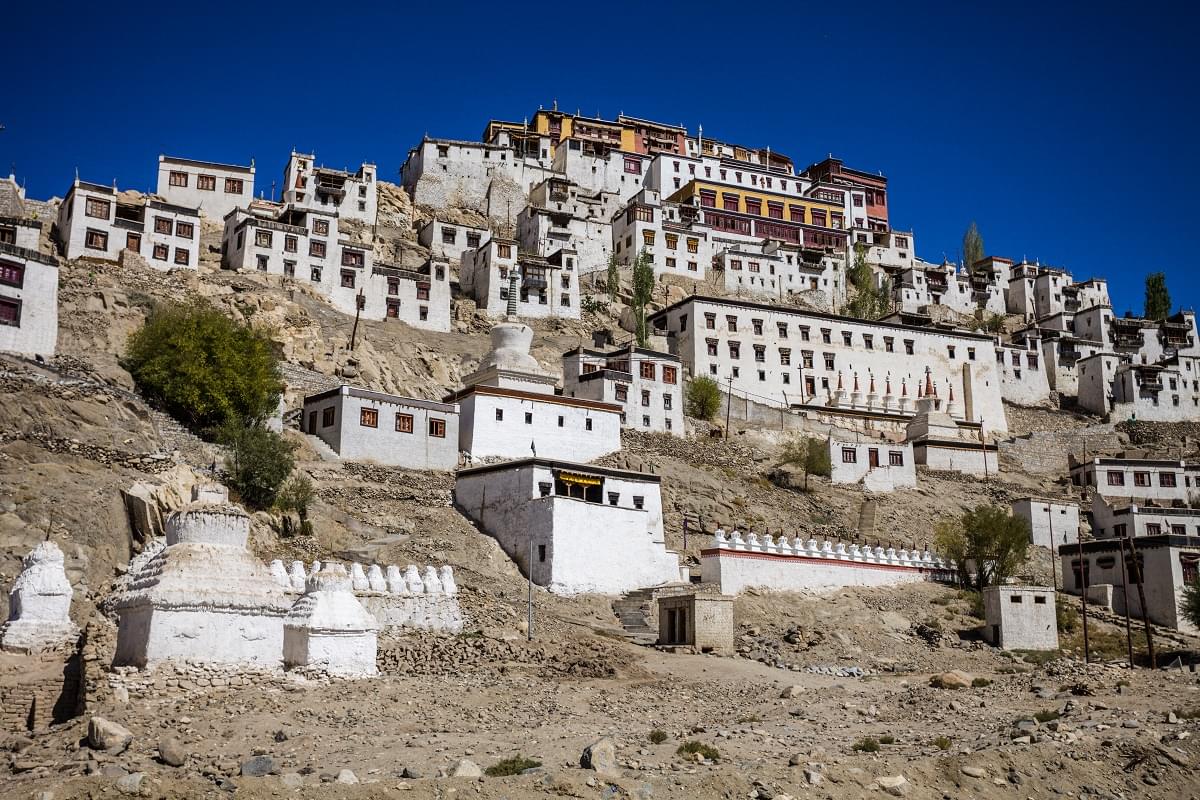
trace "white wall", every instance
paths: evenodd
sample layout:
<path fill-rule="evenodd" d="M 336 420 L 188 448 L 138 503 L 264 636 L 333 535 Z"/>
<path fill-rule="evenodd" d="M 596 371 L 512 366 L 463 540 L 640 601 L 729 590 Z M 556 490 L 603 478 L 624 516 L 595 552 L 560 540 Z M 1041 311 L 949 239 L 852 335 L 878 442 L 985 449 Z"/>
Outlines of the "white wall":
<path fill-rule="evenodd" d="M 238 207 L 246 207 L 254 197 L 255 179 L 255 168 L 180 159 L 159 155 L 156 193 L 169 203 L 180 206 L 198 209 L 211 220 L 222 220 L 229 212 Z M 174 171 L 186 175 L 186 186 L 171 186 L 171 175 Z M 211 190 L 200 189 L 199 180 L 200 175 L 211 177 L 215 187 Z M 241 192 L 227 190 L 227 178 L 241 182 Z"/>
<path fill-rule="evenodd" d="M 1050 548 L 1055 548 L 1063 544 L 1077 542 L 1080 524 L 1079 507 L 1074 504 L 1052 502 L 1030 498 L 1025 498 L 1011 501 L 1013 516 L 1026 520 L 1030 524 L 1032 545 Z"/>
<path fill-rule="evenodd" d="M 452 470 L 458 462 L 459 418 L 457 406 L 356 390 L 343 385 L 334 395 L 328 392 L 305 399 L 302 423 L 304 432 L 318 436 L 344 458 L 369 461 L 413 469 Z M 363 426 L 361 412 L 364 408 L 377 410 L 377 428 Z M 398 413 L 412 416 L 412 432 L 397 431 L 396 417 Z M 430 419 L 442 420 L 446 435 L 438 438 L 430 434 Z M 334 419 L 331 425 L 325 425 L 325 411 L 328 407 L 334 409 Z"/>
<path fill-rule="evenodd" d="M 458 398 L 461 410 L 459 449 L 470 454 L 473 460 L 492 457 L 513 458 L 539 457 L 581 462 L 590 461 L 621 449 L 619 409 L 597 407 L 586 401 L 549 396 L 527 397 L 475 387 Z"/>
<path fill-rule="evenodd" d="M 58 266 L 53 260 L 23 248 L 0 244 L 0 268 L 9 273 L 20 273 L 19 286 L 0 280 L 0 298 L 20 303 L 19 320 L 16 325 L 0 324 L 0 350 L 28 356 L 53 356 L 56 348 L 58 328 Z"/>
<path fill-rule="evenodd" d="M 831 467 L 831 482 L 835 484 L 851 484 L 862 483 L 866 490 L 880 492 L 890 492 L 896 489 L 913 488 L 917 485 L 914 455 L 911 444 L 901 444 L 881 442 L 846 442 L 830 439 L 828 445 Z M 872 450 L 876 453 L 879 465 L 873 468 L 869 465 Z M 900 464 L 893 464 L 893 455 L 897 456 Z"/>

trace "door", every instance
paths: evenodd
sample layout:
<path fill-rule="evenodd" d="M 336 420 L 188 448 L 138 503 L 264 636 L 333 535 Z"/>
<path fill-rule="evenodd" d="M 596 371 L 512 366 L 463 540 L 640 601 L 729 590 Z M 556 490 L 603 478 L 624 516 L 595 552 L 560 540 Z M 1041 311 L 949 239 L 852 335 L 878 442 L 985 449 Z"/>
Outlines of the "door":
<path fill-rule="evenodd" d="M 128 232 L 127 237 L 126 249 L 130 250 L 134 252 L 140 253 L 140 246 L 142 237 L 140 233 Z"/>
<path fill-rule="evenodd" d="M 310 411 L 308 418 L 308 433 L 314 435 L 317 433 L 317 411 Z"/>
<path fill-rule="evenodd" d="M 869 451 L 869 467 L 873 469 L 879 467 L 879 450 L 875 448 L 871 448 Z"/>

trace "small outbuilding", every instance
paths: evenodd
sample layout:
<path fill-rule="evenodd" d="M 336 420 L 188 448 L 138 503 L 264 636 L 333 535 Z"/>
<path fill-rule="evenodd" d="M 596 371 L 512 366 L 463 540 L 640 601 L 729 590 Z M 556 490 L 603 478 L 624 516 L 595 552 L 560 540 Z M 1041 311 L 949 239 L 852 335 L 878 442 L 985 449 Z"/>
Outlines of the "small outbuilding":
<path fill-rule="evenodd" d="M 733 598 L 729 596 L 697 593 L 667 595 L 658 598 L 659 645 L 674 646 L 690 646 L 701 652 L 729 654 L 734 650 Z"/>
<path fill-rule="evenodd" d="M 986 588 L 983 593 L 986 623 L 985 637 L 989 643 L 1006 650 L 1057 650 L 1060 644 L 1058 640 L 1055 589 L 1043 586 L 999 586 Z"/>

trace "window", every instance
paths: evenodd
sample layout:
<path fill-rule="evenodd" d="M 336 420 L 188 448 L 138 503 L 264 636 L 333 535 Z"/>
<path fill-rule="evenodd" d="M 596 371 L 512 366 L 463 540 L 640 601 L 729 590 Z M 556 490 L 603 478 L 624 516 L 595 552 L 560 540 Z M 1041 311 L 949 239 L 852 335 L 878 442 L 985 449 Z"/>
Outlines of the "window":
<path fill-rule="evenodd" d="M 884 337 L 884 351 L 890 353 L 894 352 L 894 337 Z"/>
<path fill-rule="evenodd" d="M 480 234 L 476 233 L 468 232 L 466 238 L 468 248 L 474 249 L 479 247 L 480 241 Z"/>
<path fill-rule="evenodd" d="M 722 196 L 724 210 L 736 212 L 739 211 L 739 198 L 737 194 L 723 193 Z"/>
<path fill-rule="evenodd" d="M 163 217 L 155 217 L 154 222 L 154 233 L 170 235 L 172 231 L 172 223 L 171 219 Z"/>
<path fill-rule="evenodd" d="M 585 431 L 593 431 L 593 420 L 590 418 L 585 418 Z M 622 418 L 625 416 L 622 412 Z"/>
<path fill-rule="evenodd" d="M 199 190 L 210 191 L 215 191 L 216 187 L 216 177 L 213 175 L 206 175 L 202 174 L 197 176 L 197 187 Z"/>
<path fill-rule="evenodd" d="M 754 359 L 756 362 L 765 363 L 765 345 L 753 345 L 754 349 Z"/>
<path fill-rule="evenodd" d="M 370 408 L 362 408 L 360 411 L 360 425 L 365 427 L 378 428 L 378 410 Z"/>
<path fill-rule="evenodd" d="M 791 352 L 790 348 L 779 348 L 780 365 L 791 365 Z"/>
<path fill-rule="evenodd" d="M 857 463 L 857 454 L 855 448 L 842 448 L 842 463 Z"/>
<path fill-rule="evenodd" d="M 716 328 L 715 327 L 716 314 L 710 313 L 705 313 L 705 325 L 706 329 L 712 330 Z"/>
<path fill-rule="evenodd" d="M 269 257 L 261 254 L 257 256 L 257 267 L 258 271 L 264 272 L 268 271 Z"/>
<path fill-rule="evenodd" d="M 727 329 L 732 332 L 736 332 L 737 328 L 737 321 L 736 316 L 728 315 L 726 317 L 727 325 Z"/>
<path fill-rule="evenodd" d="M 1151 485 L 1150 474 L 1149 472 L 1134 472 L 1134 485 L 1138 487 L 1147 487 Z"/>
<path fill-rule="evenodd" d="M 778 202 L 768 202 L 768 216 L 773 219 L 778 219 L 782 220 L 784 216 L 783 209 L 783 204 Z"/>
<path fill-rule="evenodd" d="M 1157 523 L 1146 523 L 1145 527 L 1147 536 L 1161 535 L 1161 525 Z M 1131 574 L 1131 582 L 1137 583 Z"/>
<path fill-rule="evenodd" d="M 190 260 L 190 255 L 189 251 L 183 248 L 176 248 L 174 252 L 174 263 L 178 265 L 188 265 Z"/>
<path fill-rule="evenodd" d="M 155 260 L 167 261 L 169 254 L 169 247 L 165 244 L 154 244 L 152 256 Z"/>
<path fill-rule="evenodd" d="M 707 351 L 707 355 L 716 357 L 718 354 L 718 339 L 706 339 Z"/>
<path fill-rule="evenodd" d="M 620 402 L 626 401 L 628 388 L 625 384 L 617 384 L 615 387 L 615 399 Z"/>
<path fill-rule="evenodd" d="M 824 358 L 825 370 L 831 371 L 835 369 L 835 357 L 833 354 L 825 353 Z"/>
<path fill-rule="evenodd" d="M 619 499 L 619 493 L 615 492 L 607 492 L 608 501 L 609 505 L 614 506 L 618 505 Z"/>
<path fill-rule="evenodd" d="M 689 237 L 687 240 L 687 251 L 690 253 L 698 253 L 698 239 Z"/>
<path fill-rule="evenodd" d="M 740 343 L 736 342 L 728 343 L 729 350 L 729 354 L 730 358 L 735 359 L 740 359 Z"/>
<path fill-rule="evenodd" d="M 641 390 L 641 405 L 644 407 L 648 407 L 651 403 L 651 392 L 648 390 Z"/>
<path fill-rule="evenodd" d="M 809 328 L 805 326 L 801 326 L 799 329 L 800 333 L 800 337 L 802 341 L 810 341 Z"/>
<path fill-rule="evenodd" d="M 0 326 L 5 326 L 20 327 L 21 311 L 22 301 L 12 298 L 4 298 L 0 297 Z"/>
<path fill-rule="evenodd" d="M 310 256 L 320 258 L 324 258 L 326 254 L 326 242 L 314 240 L 310 242 Z"/>
<path fill-rule="evenodd" d="M 348 270 L 342 270 L 340 274 L 340 284 L 342 288 L 355 288 L 355 272 Z"/>
<path fill-rule="evenodd" d="M 669 366 L 664 365 L 662 368 L 662 382 L 665 384 L 674 385 L 677 381 L 677 367 Z"/>
<path fill-rule="evenodd" d="M 552 487 L 551 482 L 539 482 L 539 490 L 540 496 L 545 497 L 550 495 Z M 539 554 L 544 557 L 544 546 L 539 545 Z"/>
<path fill-rule="evenodd" d="M 255 245 L 258 247 L 271 247 L 273 238 L 273 235 L 271 231 L 259 229 L 261 230 L 256 230 L 255 239 Z M 156 232 L 164 232 L 158 230 L 158 220 L 156 220 Z M 169 221 L 166 221 L 169 228 Z"/>
<path fill-rule="evenodd" d="M 759 199 L 747 198 L 745 202 L 746 213 L 757 216 L 761 216 L 761 202 Z"/>
<path fill-rule="evenodd" d="M 0 284 L 11 286 L 17 288 L 22 288 L 25 269 L 24 265 L 16 262 L 4 261 L 0 261 Z"/>
<path fill-rule="evenodd" d="M 655 380 L 656 378 L 656 367 L 653 362 L 643 361 L 640 365 L 640 375 L 642 379 Z"/>
<path fill-rule="evenodd" d="M 497 244 L 497 256 L 500 258 L 511 258 L 511 245 L 507 244 Z"/>
<path fill-rule="evenodd" d="M 643 238 L 644 244 L 648 247 L 653 247 L 655 240 L 655 230 L 643 230 Z"/>
<path fill-rule="evenodd" d="M 171 171 L 169 175 L 169 185 L 172 187 L 187 187 L 189 183 L 189 178 L 187 172 Z"/>
<path fill-rule="evenodd" d="M 1120 472 L 1109 471 L 1107 474 L 1107 484 L 1111 486 L 1125 486 L 1125 478 L 1124 473 Z"/>
<path fill-rule="evenodd" d="M 676 250 L 678 242 L 678 235 L 669 233 L 665 235 L 665 239 L 667 248 L 671 250 Z"/>
<path fill-rule="evenodd" d="M 865 334 L 863 336 L 863 342 L 866 349 L 871 350 L 873 349 L 873 335 Z"/>
<path fill-rule="evenodd" d="M 633 496 L 633 502 L 634 508 L 640 510 L 644 509 L 644 496 Z"/>
<path fill-rule="evenodd" d="M 663 398 L 663 406 L 665 410 L 672 410 L 673 406 L 673 401 L 671 393 L 664 393 Z"/>
<path fill-rule="evenodd" d="M 914 340 L 904 340 L 905 352 L 908 355 L 914 355 Z"/>
<path fill-rule="evenodd" d="M 1017 604 L 1021 604 L 1023 601 L 1022 595 L 1014 594 L 1010 596 L 1010 603 Z"/>
<path fill-rule="evenodd" d="M 561 414 L 557 418 L 557 424 L 560 428 L 564 427 L 564 418 Z"/>
<path fill-rule="evenodd" d="M 322 274 L 320 267 L 311 267 L 311 281 L 320 283 Z"/>
<path fill-rule="evenodd" d="M 111 206 L 109 201 L 88 197 L 85 203 L 85 216 L 102 219 L 108 220 Z"/>
<path fill-rule="evenodd" d="M 329 234 L 329 221 L 322 219 L 315 219 L 313 222 L 313 234 L 324 236 Z"/>
<path fill-rule="evenodd" d="M 1176 487 L 1176 473 L 1165 472 L 1159 474 L 1159 485 L 1162 487 L 1172 488 Z"/>
<path fill-rule="evenodd" d="M 624 158 L 624 171 L 629 174 L 640 175 L 642 171 L 641 161 L 636 158 Z"/>
<path fill-rule="evenodd" d="M 974 347 L 968 347 L 967 353 L 968 359 L 972 361 L 976 360 L 976 351 Z"/>
<path fill-rule="evenodd" d="M 364 266 L 365 260 L 364 252 L 344 249 L 342 253 L 342 265 L 360 268 Z"/>
<path fill-rule="evenodd" d="M 530 412 L 526 412 L 524 415 L 525 424 L 532 424 L 533 420 L 533 414 Z"/>
<path fill-rule="evenodd" d="M 428 283 L 420 282 L 417 285 L 417 300 L 429 300 L 429 287 Z"/>
<path fill-rule="evenodd" d="M 401 305 L 399 300 L 393 299 L 386 299 L 386 316 L 389 318 L 399 318 Z"/>
<path fill-rule="evenodd" d="M 852 332 L 842 332 L 843 344 L 846 346 L 852 346 Z"/>
<path fill-rule="evenodd" d="M 1171 529 L 1172 534 L 1181 536 L 1186 534 L 1186 525 L 1172 524 Z"/>
<path fill-rule="evenodd" d="M 948 358 L 953 359 L 955 358 L 955 346 L 949 344 L 947 347 Z"/>
<path fill-rule="evenodd" d="M 430 418 L 429 421 L 428 432 L 430 437 L 439 438 L 445 438 L 446 434 L 446 423 L 444 419 L 436 418 Z"/>
<path fill-rule="evenodd" d="M 298 241 L 296 236 L 292 235 L 287 235 L 285 238 L 284 248 L 285 252 L 293 253 L 297 252 Z"/>
<path fill-rule="evenodd" d="M 456 235 L 457 231 L 451 227 L 442 227 L 441 232 L 442 244 L 454 244 L 456 240 Z"/>
<path fill-rule="evenodd" d="M 763 321 L 760 319 L 752 319 L 752 329 L 754 335 L 763 335 Z"/>
<path fill-rule="evenodd" d="M 889 451 L 889 466 L 903 466 L 904 462 L 904 455 L 902 451 Z"/>
<path fill-rule="evenodd" d="M 414 420 L 413 415 L 405 413 L 396 413 L 395 418 L 395 430 L 398 432 L 411 434 L 414 430 Z"/>
<path fill-rule="evenodd" d="M 225 180 L 224 189 L 226 194 L 242 194 L 244 187 L 243 179 L 227 178 Z"/>
<path fill-rule="evenodd" d="M 729 261 L 731 271 L 740 271 L 742 268 L 742 262 L 737 259 L 730 259 L 730 263 Z"/>

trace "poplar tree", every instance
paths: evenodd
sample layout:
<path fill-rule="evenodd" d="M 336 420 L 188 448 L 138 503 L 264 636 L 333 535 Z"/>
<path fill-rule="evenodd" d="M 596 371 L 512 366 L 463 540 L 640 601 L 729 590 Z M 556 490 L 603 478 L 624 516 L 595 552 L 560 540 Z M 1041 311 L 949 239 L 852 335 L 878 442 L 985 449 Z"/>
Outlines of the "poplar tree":
<path fill-rule="evenodd" d="M 963 236 L 962 245 L 962 252 L 965 269 L 969 272 L 973 271 L 975 265 L 985 257 L 984 244 L 975 221 L 972 221 Z"/>
<path fill-rule="evenodd" d="M 1166 285 L 1165 274 L 1160 271 L 1147 276 L 1145 280 L 1145 291 L 1144 318 L 1159 321 L 1165 320 L 1169 316 L 1171 308 L 1171 299 Z"/>
<path fill-rule="evenodd" d="M 637 328 L 636 335 L 638 346 L 645 347 L 648 341 L 648 332 L 646 322 L 645 307 L 652 299 L 654 284 L 655 280 L 652 260 L 648 252 L 643 248 L 636 258 L 633 268 L 632 280 L 633 288 L 633 304 L 637 312 Z"/>
<path fill-rule="evenodd" d="M 616 254 L 612 252 L 609 259 L 607 268 L 606 285 L 607 291 L 610 301 L 614 302 L 618 299 L 620 276 L 619 267 Z"/>

